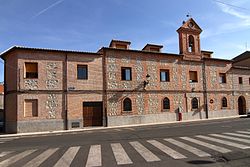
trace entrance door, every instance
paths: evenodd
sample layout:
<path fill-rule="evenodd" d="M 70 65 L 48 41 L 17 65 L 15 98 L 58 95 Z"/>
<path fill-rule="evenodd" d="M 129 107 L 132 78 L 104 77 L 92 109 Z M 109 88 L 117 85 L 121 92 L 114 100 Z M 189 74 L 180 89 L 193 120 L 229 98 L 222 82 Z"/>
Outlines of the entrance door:
<path fill-rule="evenodd" d="M 238 99 L 238 109 L 239 115 L 243 115 L 246 114 L 246 102 L 244 97 L 242 96 L 241 95 Z"/>
<path fill-rule="evenodd" d="M 83 102 L 83 121 L 84 127 L 91 126 L 102 126 L 102 119 L 103 115 L 102 106 L 102 102 Z"/>

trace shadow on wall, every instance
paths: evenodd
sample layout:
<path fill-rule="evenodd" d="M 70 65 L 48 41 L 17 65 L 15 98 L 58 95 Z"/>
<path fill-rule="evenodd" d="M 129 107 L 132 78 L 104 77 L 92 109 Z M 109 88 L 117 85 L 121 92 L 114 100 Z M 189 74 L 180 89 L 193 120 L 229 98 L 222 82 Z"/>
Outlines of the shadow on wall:
<path fill-rule="evenodd" d="M 192 116 L 194 116 L 198 114 L 199 114 L 200 119 L 202 119 L 202 115 L 201 111 L 205 108 L 204 104 L 202 105 L 201 105 L 198 109 L 193 112 Z"/>
<path fill-rule="evenodd" d="M 3 132 L 4 130 L 4 125 L 3 127 L 4 123 L 4 113 L 3 115 L 4 110 L 2 109 L 0 109 L 0 132 Z"/>
<path fill-rule="evenodd" d="M 127 97 L 128 96 L 122 97 L 124 95 L 122 93 L 118 93 L 116 94 L 115 94 L 107 100 L 111 101 L 109 102 L 116 102 L 121 101 Z M 144 82 L 143 82 L 139 84 L 136 88 L 131 91 L 134 91 L 143 90 L 144 88 Z"/>

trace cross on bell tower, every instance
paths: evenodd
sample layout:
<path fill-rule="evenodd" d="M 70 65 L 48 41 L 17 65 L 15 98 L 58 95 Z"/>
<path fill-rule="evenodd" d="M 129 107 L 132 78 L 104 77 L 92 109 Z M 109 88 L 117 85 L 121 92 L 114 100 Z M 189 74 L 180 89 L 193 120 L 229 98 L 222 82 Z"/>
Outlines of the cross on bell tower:
<path fill-rule="evenodd" d="M 188 13 L 187 17 L 190 17 L 186 22 L 184 20 L 183 24 L 177 31 L 179 35 L 179 44 L 180 54 L 182 54 L 184 55 L 184 59 L 189 60 L 201 60 L 202 54 L 201 56 L 200 41 L 200 34 L 202 31 L 202 30 L 198 25 L 191 17 Z"/>

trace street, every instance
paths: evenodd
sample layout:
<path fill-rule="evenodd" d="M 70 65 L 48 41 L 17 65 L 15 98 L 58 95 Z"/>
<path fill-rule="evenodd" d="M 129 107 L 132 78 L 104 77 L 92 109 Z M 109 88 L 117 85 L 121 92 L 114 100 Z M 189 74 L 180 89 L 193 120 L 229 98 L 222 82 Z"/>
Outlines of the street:
<path fill-rule="evenodd" d="M 151 125 L 145 126 L 103 129 L 99 130 L 95 129 L 87 131 L 37 135 L 0 138 L 0 167 L 11 166 L 15 167 L 26 166 L 39 166 L 43 167 L 54 166 L 103 166 L 107 167 L 120 166 L 151 166 L 188 166 L 250 166 L 250 118 L 232 118 L 228 119 L 224 119 L 189 122 L 181 122 L 169 124 Z"/>

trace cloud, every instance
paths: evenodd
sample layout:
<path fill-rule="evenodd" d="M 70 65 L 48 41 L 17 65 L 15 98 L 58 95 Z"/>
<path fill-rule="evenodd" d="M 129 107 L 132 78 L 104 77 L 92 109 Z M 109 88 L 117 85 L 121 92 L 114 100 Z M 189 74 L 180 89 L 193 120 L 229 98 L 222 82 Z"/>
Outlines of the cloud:
<path fill-rule="evenodd" d="M 206 29 L 202 35 L 202 38 L 205 38 L 217 35 L 226 34 L 236 32 L 250 28 L 250 15 L 244 12 L 244 11 L 248 12 L 248 11 L 244 9 L 247 9 L 239 6 L 240 5 L 245 5 L 236 3 L 228 5 L 228 4 L 215 1 L 216 5 L 219 7 L 220 11 L 221 11 L 227 15 L 230 15 L 230 21 L 225 22 L 223 23 L 221 19 L 221 23 L 219 26 L 207 29 Z"/>
<path fill-rule="evenodd" d="M 30 18 L 33 19 L 48 11 L 50 9 L 58 5 L 64 1 L 65 0 L 59 0 L 57 1 L 46 8 L 42 10 Z"/>
<path fill-rule="evenodd" d="M 240 31 L 238 30 L 246 29 L 250 28 L 250 15 L 239 11 L 235 9 L 230 6 L 224 4 L 218 3 L 217 4 L 218 6 L 221 10 L 223 12 L 230 15 L 235 17 L 238 20 L 235 22 L 230 22 L 222 24 L 221 28 L 220 26 L 220 31 L 231 32 Z"/>

